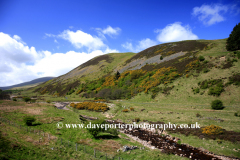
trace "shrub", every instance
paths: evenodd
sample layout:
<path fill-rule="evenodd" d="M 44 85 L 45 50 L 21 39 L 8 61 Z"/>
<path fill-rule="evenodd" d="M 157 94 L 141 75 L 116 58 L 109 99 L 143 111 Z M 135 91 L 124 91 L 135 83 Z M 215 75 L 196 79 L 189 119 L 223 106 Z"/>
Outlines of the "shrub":
<path fill-rule="evenodd" d="M 193 90 L 194 94 L 201 92 L 200 91 L 200 89 L 198 88 L 194 89 Z"/>
<path fill-rule="evenodd" d="M 145 74 L 145 72 L 140 69 L 141 70 L 136 70 L 132 71 L 131 76 L 130 74 L 130 79 L 131 81 L 135 79 L 137 79 Z"/>
<path fill-rule="evenodd" d="M 218 145 L 219 144 L 222 144 L 222 140 L 217 140 Z"/>
<path fill-rule="evenodd" d="M 209 62 L 207 61 L 206 59 L 203 63 L 205 64 Z"/>
<path fill-rule="evenodd" d="M 85 102 L 81 103 L 76 103 L 78 104 L 71 103 L 70 106 L 80 110 L 85 110 L 83 109 L 94 111 L 102 111 L 104 112 L 108 110 L 109 108 L 106 104 L 102 103 L 88 102 Z"/>
<path fill-rule="evenodd" d="M 51 103 L 51 101 L 49 100 L 45 101 L 48 103 Z"/>
<path fill-rule="evenodd" d="M 134 108 L 132 107 L 130 107 L 130 111 L 134 111 Z"/>
<path fill-rule="evenodd" d="M 210 86 L 209 90 L 208 94 L 210 95 L 213 95 L 218 96 L 224 91 L 223 86 L 220 82 L 217 86 L 211 87 Z"/>
<path fill-rule="evenodd" d="M 200 88 L 203 89 L 207 89 L 208 88 L 208 84 L 205 80 L 205 82 L 203 82 L 199 85 L 201 85 Z"/>
<path fill-rule="evenodd" d="M 115 75 L 115 80 L 118 80 L 120 76 L 120 74 L 117 70 L 117 73 Z"/>
<path fill-rule="evenodd" d="M 67 95 L 70 95 L 76 91 L 73 89 L 71 89 L 71 91 L 70 89 L 68 93 L 67 91 Z"/>
<path fill-rule="evenodd" d="M 24 117 L 23 121 L 27 124 L 25 125 L 31 126 L 34 121 L 35 123 L 36 119 L 35 118 L 31 116 L 26 116 L 28 117 Z"/>
<path fill-rule="evenodd" d="M 75 108 L 75 103 L 70 103 L 70 107 L 71 107 Z"/>
<path fill-rule="evenodd" d="M 14 101 L 17 101 L 17 99 L 15 98 L 11 99 Z"/>
<path fill-rule="evenodd" d="M 234 58 L 233 57 L 232 62 L 238 62 L 238 60 Z"/>
<path fill-rule="evenodd" d="M 206 59 L 202 56 L 199 56 L 198 60 L 199 58 L 199 61 L 204 61 Z"/>
<path fill-rule="evenodd" d="M 203 71 L 203 73 L 205 73 L 209 72 L 209 69 L 208 68 L 204 68 Z"/>
<path fill-rule="evenodd" d="M 135 118 L 135 122 L 139 122 L 140 120 L 140 118 Z"/>
<path fill-rule="evenodd" d="M 236 113 L 235 111 L 234 116 L 239 117 L 240 117 L 240 115 L 237 111 Z"/>
<path fill-rule="evenodd" d="M 202 116 L 198 113 L 197 112 L 196 117 L 197 117 L 201 118 Z"/>
<path fill-rule="evenodd" d="M 237 52 L 237 56 L 239 60 L 240 58 L 240 52 Z"/>
<path fill-rule="evenodd" d="M 31 98 L 27 97 L 25 97 L 22 99 L 26 102 L 32 101 L 31 100 Z"/>
<path fill-rule="evenodd" d="M 91 124 L 91 127 L 86 127 L 89 133 L 95 138 L 96 138 L 99 133 L 104 131 L 105 129 L 100 127 L 102 123 L 103 124 L 105 124 L 107 123 L 103 120 L 93 120 L 95 121 L 87 122 L 89 123 L 85 125 L 90 126 Z M 99 124 L 99 128 L 98 126 Z"/>
<path fill-rule="evenodd" d="M 212 109 L 216 110 L 220 110 L 224 108 L 223 105 L 222 101 L 220 100 L 216 100 L 212 101 L 211 105 Z"/>
<path fill-rule="evenodd" d="M 222 134 L 223 133 L 223 129 L 219 126 L 214 125 L 210 125 L 210 126 L 205 127 L 202 129 L 202 133 L 209 135 L 215 135 Z"/>
<path fill-rule="evenodd" d="M 103 127 L 105 128 L 102 128 L 101 125 L 109 124 L 109 123 L 102 119 L 98 119 L 100 120 L 94 120 L 90 122 L 89 122 L 85 125 L 88 127 L 86 127 L 89 133 L 95 138 L 97 137 L 100 132 L 106 132 L 111 134 L 115 136 L 119 135 L 118 134 L 118 131 L 116 129 L 112 128 L 110 128 L 110 126 L 107 128 Z M 91 124 L 91 128 L 90 126 Z"/>
<path fill-rule="evenodd" d="M 123 112 L 129 112 L 129 110 L 128 109 L 124 109 L 124 110 L 121 111 Z"/>
<path fill-rule="evenodd" d="M 164 57 L 160 56 L 160 60 L 164 59 L 162 58 Z"/>

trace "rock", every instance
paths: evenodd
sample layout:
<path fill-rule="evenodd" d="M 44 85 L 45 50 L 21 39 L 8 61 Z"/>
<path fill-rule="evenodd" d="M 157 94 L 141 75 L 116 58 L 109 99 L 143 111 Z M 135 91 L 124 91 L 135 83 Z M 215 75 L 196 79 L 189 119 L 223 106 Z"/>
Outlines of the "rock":
<path fill-rule="evenodd" d="M 127 146 L 123 146 L 123 147 L 122 151 L 125 152 L 129 150 L 132 150 L 137 148 L 137 146 L 129 146 L 131 147 Z"/>

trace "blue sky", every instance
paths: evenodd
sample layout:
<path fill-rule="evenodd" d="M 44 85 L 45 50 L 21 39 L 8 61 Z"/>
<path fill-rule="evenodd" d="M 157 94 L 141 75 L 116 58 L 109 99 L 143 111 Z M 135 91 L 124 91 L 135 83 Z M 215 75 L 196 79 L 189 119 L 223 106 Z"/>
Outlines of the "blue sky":
<path fill-rule="evenodd" d="M 59 76 L 64 74 L 88 60 L 96 56 L 109 53 L 132 52 L 136 53 L 153 45 L 169 42 L 193 39 L 205 39 L 210 40 L 227 38 L 236 24 L 240 22 L 240 0 L 226 1 L 227 0 L 208 1 L 193 1 L 141 0 L 55 0 L 0 0 L 0 86 L 6 86 L 15 84 L 46 76 Z"/>

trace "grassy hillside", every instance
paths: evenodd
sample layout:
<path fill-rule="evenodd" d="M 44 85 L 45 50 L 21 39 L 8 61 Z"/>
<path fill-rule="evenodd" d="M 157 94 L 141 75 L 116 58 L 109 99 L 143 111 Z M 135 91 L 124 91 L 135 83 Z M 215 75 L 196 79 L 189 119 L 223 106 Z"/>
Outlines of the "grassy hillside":
<path fill-rule="evenodd" d="M 116 155 L 128 159 L 184 159 L 183 157 L 161 153 L 159 150 L 142 150 L 138 149 L 130 152 L 116 152 L 116 150 L 124 145 L 135 145 L 143 147 L 144 146 L 121 133 L 115 138 L 103 133 L 99 137 L 109 137 L 105 139 L 92 138 L 87 129 L 78 130 L 56 129 L 56 124 L 59 119 L 64 123 L 79 123 L 79 114 L 97 118 L 120 120 L 126 123 L 131 123 L 134 121 L 139 121 L 138 123 L 148 122 L 173 123 L 178 125 L 183 124 L 193 124 L 197 122 L 203 128 L 199 129 L 186 129 L 166 130 L 164 133 L 181 139 L 180 143 L 188 144 L 195 147 L 207 150 L 216 154 L 235 157 L 240 157 L 240 72 L 240 52 L 230 52 L 225 50 L 226 39 L 219 40 L 209 40 L 185 41 L 163 44 L 151 47 L 137 54 L 132 53 L 116 54 L 109 54 L 95 58 L 81 65 L 65 75 L 49 81 L 34 88 L 20 92 L 24 96 L 37 96 L 37 102 L 50 101 L 66 101 L 73 102 L 86 101 L 103 98 L 111 102 L 106 104 L 111 108 L 104 112 L 97 112 L 92 110 L 82 109 L 77 109 L 69 106 L 67 110 L 63 110 L 55 109 L 51 104 L 41 103 L 25 104 L 19 98 L 17 102 L 7 101 L 0 101 L 1 105 L 1 116 L 11 120 L 19 124 L 24 125 L 21 120 L 24 116 L 34 114 L 40 124 L 32 127 L 36 129 L 43 129 L 48 133 L 57 137 L 58 141 L 53 141 L 51 145 L 42 148 L 48 148 L 59 145 L 59 138 L 90 147 L 97 149 L 112 156 Z M 71 150 L 65 150 L 67 156 L 57 155 L 57 151 L 51 151 L 53 156 L 47 155 L 42 156 L 46 159 L 54 157 L 57 159 L 79 158 L 84 159 L 95 158 L 90 155 L 80 152 L 76 153 Z M 25 142 L 26 138 L 21 139 L 15 132 L 22 133 L 13 127 L 10 127 L 4 123 L 3 135 L 9 134 L 5 138 L 12 142 L 11 136 L 20 143 L 25 144 L 30 151 L 33 144 Z M 211 125 L 215 125 L 222 128 L 222 133 L 210 135 L 203 133 L 203 129 Z M 221 110 L 213 110 L 211 107 L 211 102 L 217 99 L 221 100 L 225 108 Z M 24 157 L 27 152 L 23 151 L 22 156 Z M 41 146 L 38 151 L 43 151 Z M 29 154 L 30 157 L 35 155 Z"/>
<path fill-rule="evenodd" d="M 43 94 L 47 93 L 54 96 L 79 95 L 86 98 L 93 98 L 95 97 L 113 99 L 129 99 L 135 96 L 139 93 L 143 92 L 150 95 L 153 100 L 160 91 L 166 95 L 168 95 L 172 89 L 173 95 L 182 100 L 186 101 L 186 95 L 190 98 L 195 89 L 202 88 L 197 83 L 204 83 L 208 80 L 217 81 L 222 84 L 210 85 L 201 90 L 200 97 L 207 96 L 207 98 L 211 89 L 214 92 L 209 95 L 219 96 L 223 93 L 222 97 L 230 90 L 235 89 L 229 84 L 231 78 L 234 79 L 234 73 L 237 79 L 238 75 L 239 61 L 238 63 L 237 55 L 232 52 L 227 52 L 225 48 L 226 40 L 217 40 L 207 41 L 200 40 L 198 41 L 185 41 L 158 45 L 145 50 L 137 54 L 110 54 L 98 57 L 83 64 L 67 74 L 44 84 L 35 89 L 35 93 Z M 188 89 L 183 95 L 179 89 L 181 85 L 188 85 Z M 239 100 L 234 97 L 235 93 L 232 98 L 227 98 L 229 103 L 239 103 Z M 79 70 L 83 69 L 86 70 L 84 74 L 80 74 L 83 78 L 77 78 L 78 74 L 73 74 Z M 222 85 L 219 93 L 215 93 L 218 88 L 217 85 Z M 73 75 L 77 75 L 75 77 L 64 80 L 67 77 L 72 77 Z M 190 83 L 180 83 L 188 80 Z M 100 71 L 92 68 L 96 67 L 100 69 Z M 198 93 L 192 97 L 199 97 Z M 120 74 L 116 75 L 118 69 Z M 181 98 L 181 96 L 185 96 L 185 98 Z M 102 68 L 100 67 L 105 64 Z M 162 56 L 162 61 L 160 58 Z"/>

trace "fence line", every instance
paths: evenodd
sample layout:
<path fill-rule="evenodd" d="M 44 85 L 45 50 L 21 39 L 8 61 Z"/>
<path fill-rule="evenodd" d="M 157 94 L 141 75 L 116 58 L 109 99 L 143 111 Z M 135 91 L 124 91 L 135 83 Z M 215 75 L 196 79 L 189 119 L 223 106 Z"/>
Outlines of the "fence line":
<path fill-rule="evenodd" d="M 65 148 L 72 149 L 76 151 L 81 151 L 83 152 L 91 155 L 98 159 L 113 160 L 128 160 L 123 158 L 119 156 L 111 156 L 107 155 L 107 153 L 102 152 L 92 148 L 92 147 L 85 145 L 72 142 L 68 140 L 64 140 L 64 139 L 58 137 L 56 143 L 56 145 L 60 145 L 59 149 L 60 148 L 61 150 L 63 145 Z M 43 137 L 47 136 L 48 140 L 50 140 L 50 134 L 48 134 L 44 133 L 44 131 L 32 129 L 31 127 L 25 127 L 21 125 L 16 124 L 15 122 L 11 122 L 11 121 L 5 118 L 1 117 L 0 116 L 0 121 L 4 122 L 7 124 L 11 125 L 20 129 L 21 130 L 26 132 L 27 133 L 31 133 L 31 130 L 34 135 L 38 135 L 40 136 L 39 141 L 40 144 L 42 138 Z M 54 148 L 55 147 L 50 148 L 53 150 Z M 42 137 L 41 136 L 42 133 Z"/>

